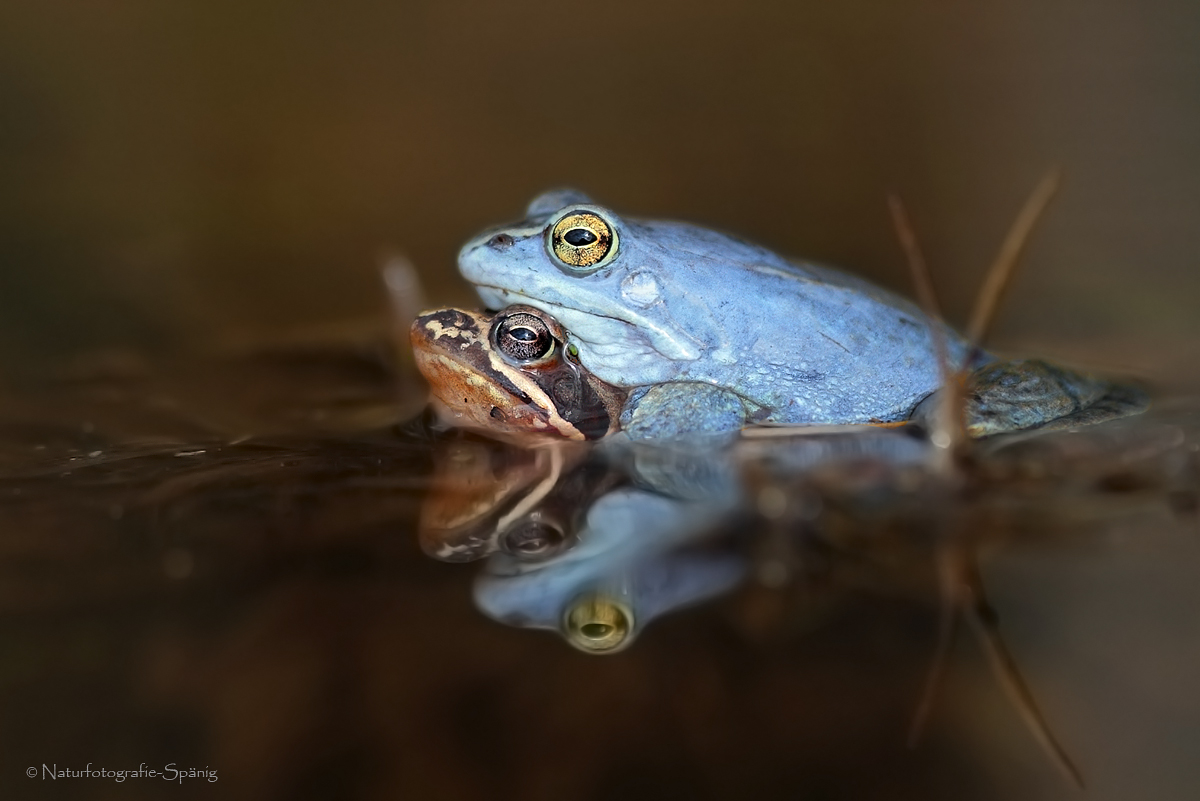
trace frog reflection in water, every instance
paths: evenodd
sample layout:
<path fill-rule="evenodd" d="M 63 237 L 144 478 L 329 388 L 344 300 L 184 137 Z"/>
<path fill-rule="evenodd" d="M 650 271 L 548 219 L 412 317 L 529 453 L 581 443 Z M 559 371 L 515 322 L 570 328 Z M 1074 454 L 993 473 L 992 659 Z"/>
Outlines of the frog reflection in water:
<path fill-rule="evenodd" d="M 954 364 L 967 357 L 968 344 L 951 329 L 931 321 L 912 303 L 859 279 L 823 267 L 789 261 L 765 249 L 707 229 L 680 223 L 624 220 L 573 191 L 547 192 L 531 202 L 524 223 L 489 231 L 467 244 L 460 253 L 459 268 L 491 309 L 519 304 L 544 311 L 543 324 L 559 326 L 585 369 L 601 384 L 627 392 L 620 427 L 639 439 L 732 431 L 753 423 L 828 424 L 904 421 L 940 384 L 933 326 L 939 326 Z M 1037 426 L 1090 407 L 1111 393 L 1113 385 L 1035 361 L 997 362 L 982 353 L 974 361 L 967 423 L 975 436 Z M 1142 403 L 1129 396 L 1129 403 L 1106 405 L 1106 416 L 1137 411 Z"/>

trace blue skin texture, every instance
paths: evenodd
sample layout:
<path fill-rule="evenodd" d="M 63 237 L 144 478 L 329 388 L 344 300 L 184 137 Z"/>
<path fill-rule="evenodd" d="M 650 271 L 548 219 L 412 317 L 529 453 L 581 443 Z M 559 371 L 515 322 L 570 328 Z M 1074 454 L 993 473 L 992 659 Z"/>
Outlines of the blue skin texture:
<path fill-rule="evenodd" d="M 906 420 L 917 403 L 939 387 L 940 373 L 929 320 L 913 303 L 862 280 L 825 267 L 787 260 L 768 250 L 715 231 L 683 223 L 623 219 L 576 192 L 565 190 L 543 194 L 530 203 L 525 221 L 486 232 L 463 246 L 458 268 L 490 309 L 525 303 L 556 317 L 569 333 L 583 366 L 604 382 L 633 389 L 622 423 L 633 436 L 654 437 L 733 430 L 751 423 L 835 424 Z M 574 270 L 554 257 L 548 232 L 564 214 L 582 211 L 600 216 L 616 234 L 616 248 L 594 270 Z M 967 346 L 954 331 L 942 325 L 951 358 L 960 363 Z"/>

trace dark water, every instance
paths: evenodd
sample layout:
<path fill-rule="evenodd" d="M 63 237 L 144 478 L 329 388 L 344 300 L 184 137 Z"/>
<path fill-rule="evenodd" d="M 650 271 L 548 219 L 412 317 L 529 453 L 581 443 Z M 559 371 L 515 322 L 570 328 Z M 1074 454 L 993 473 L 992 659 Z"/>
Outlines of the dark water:
<path fill-rule="evenodd" d="M 969 626 L 960 632 L 920 746 L 905 743 L 938 636 L 938 561 L 951 551 L 979 566 L 1006 643 L 1048 720 L 1097 798 L 1184 797 L 1197 780 L 1196 612 L 1198 420 L 1195 402 L 1163 403 L 1142 419 L 1015 443 L 983 457 L 972 487 L 948 490 L 909 465 L 910 441 L 786 451 L 771 443 L 733 459 L 636 456 L 620 471 L 591 451 L 556 457 L 561 480 L 547 496 L 548 452 L 510 449 L 469 435 L 432 432 L 415 413 L 422 396 L 379 346 L 331 343 L 161 364 L 95 363 L 7 397 L 4 416 L 2 612 L 3 786 L 14 797 L 409 798 L 800 798 L 1061 797 L 1075 792 L 1023 723 Z M 557 634 L 496 623 L 475 607 L 489 579 L 510 623 L 531 623 L 548 604 L 550 626 L 561 628 L 563 603 L 604 593 L 632 607 L 637 632 L 618 654 L 582 654 Z M 29 766 L 91 767 L 215 769 L 218 781 L 96 778 L 26 779 Z M 548 578 L 522 596 L 502 584 L 549 557 L 582 565 L 587 578 Z M 632 531 L 595 511 L 622 493 L 657 497 L 670 507 L 661 515 L 634 505 Z M 525 497 L 546 495 L 522 511 L 544 522 L 541 539 L 488 537 Z M 720 489 L 725 468 L 739 476 L 729 498 Z"/>

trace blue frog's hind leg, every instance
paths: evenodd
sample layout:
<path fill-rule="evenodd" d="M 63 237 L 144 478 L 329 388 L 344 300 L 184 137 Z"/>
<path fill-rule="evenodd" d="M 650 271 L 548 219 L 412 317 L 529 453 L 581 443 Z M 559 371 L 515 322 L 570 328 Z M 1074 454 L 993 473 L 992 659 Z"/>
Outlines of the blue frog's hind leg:
<path fill-rule="evenodd" d="M 1113 383 L 1038 360 L 993 361 L 967 375 L 964 391 L 964 416 L 967 433 L 973 438 L 1029 429 L 1059 429 L 1091 424 L 1139 413 L 1149 405 L 1146 393 L 1137 387 Z M 927 426 L 938 407 L 935 393 L 918 404 L 912 415 L 913 422 Z"/>

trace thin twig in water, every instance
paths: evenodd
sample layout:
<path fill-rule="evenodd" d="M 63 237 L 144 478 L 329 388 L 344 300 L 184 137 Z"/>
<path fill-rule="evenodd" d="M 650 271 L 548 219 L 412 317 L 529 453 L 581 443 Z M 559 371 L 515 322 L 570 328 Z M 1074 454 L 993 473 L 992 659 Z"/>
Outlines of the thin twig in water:
<path fill-rule="evenodd" d="M 972 352 L 968 357 L 968 363 L 974 360 L 976 351 L 982 346 L 993 324 L 1003 296 L 1011 282 L 1017 265 L 1035 226 L 1049 203 L 1058 190 L 1061 182 L 1061 171 L 1055 167 L 1037 186 L 1016 218 L 995 260 L 985 276 L 984 284 L 979 294 L 967 328 L 968 339 L 972 345 Z"/>
<path fill-rule="evenodd" d="M 928 317 L 936 321 L 943 320 L 929 270 L 903 203 L 897 194 L 888 195 L 888 202 L 894 228 L 910 269 L 919 302 Z M 949 377 L 949 362 L 945 337 L 939 326 L 930 326 L 944 383 Z"/>
<path fill-rule="evenodd" d="M 958 474 L 958 458 L 962 453 L 966 439 L 962 375 L 951 364 L 947 338 L 931 276 L 902 202 L 896 194 L 890 194 L 888 200 L 896 233 L 906 257 L 919 299 L 929 321 L 929 329 L 937 357 L 942 383 L 936 412 L 933 417 L 929 440 L 935 445 L 935 459 L 933 468 L 942 475 L 948 476 Z"/>

